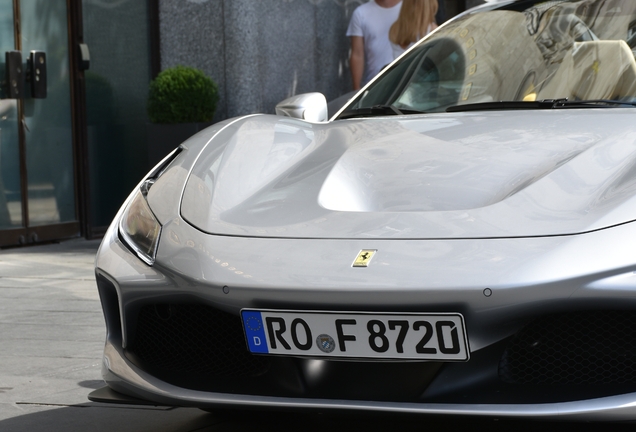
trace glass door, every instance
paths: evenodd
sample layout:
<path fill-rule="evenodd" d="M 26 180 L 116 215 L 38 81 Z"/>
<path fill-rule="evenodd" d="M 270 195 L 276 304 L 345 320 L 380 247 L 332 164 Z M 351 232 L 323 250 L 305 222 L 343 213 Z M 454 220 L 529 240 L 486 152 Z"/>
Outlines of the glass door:
<path fill-rule="evenodd" d="M 16 99 L 7 99 L 5 94 L 0 100 L 0 110 L 6 110 L 7 115 L 0 113 L 0 143 L 2 151 L 0 155 L 0 191 L 4 190 L 4 198 L 0 195 L 0 246 L 44 241 L 79 236 L 79 225 L 77 218 L 71 92 L 71 70 L 69 57 L 68 11 L 67 0 L 0 0 L 1 62 L 6 51 L 15 50 L 21 52 L 24 77 L 24 92 Z M 31 83 L 46 83 L 43 94 L 33 94 Z M 10 84 L 5 77 L 3 89 Z M 32 52 L 40 53 L 34 58 Z"/>
<path fill-rule="evenodd" d="M 0 92 L 0 230 L 7 230 L 23 227 L 22 197 L 21 188 L 19 147 L 18 110 L 16 99 L 6 99 L 6 66 L 4 62 L 4 52 L 15 50 L 13 0 L 0 0 L 0 50 L 2 66 L 0 70 L 0 80 L 2 84 Z"/>
<path fill-rule="evenodd" d="M 25 57 L 33 50 L 42 51 L 46 54 L 47 86 L 47 97 L 43 99 L 24 98 L 25 137 L 26 141 L 27 196 L 29 210 L 28 225 L 32 227 L 37 226 L 70 222 L 76 220 L 75 209 L 74 176 L 71 111 L 70 76 L 68 42 L 67 5 L 65 0 L 20 0 L 22 52 Z"/>

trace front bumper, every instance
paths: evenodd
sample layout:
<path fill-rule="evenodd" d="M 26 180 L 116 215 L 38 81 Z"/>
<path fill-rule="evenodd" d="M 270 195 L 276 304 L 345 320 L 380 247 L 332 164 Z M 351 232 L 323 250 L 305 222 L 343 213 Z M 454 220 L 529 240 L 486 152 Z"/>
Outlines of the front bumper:
<path fill-rule="evenodd" d="M 608 397 L 580 396 L 575 399 L 544 403 L 539 396 L 514 405 L 492 395 L 483 397 L 466 382 L 482 380 L 487 385 L 497 373 L 496 363 L 507 340 L 533 319 L 543 314 L 583 310 L 636 310 L 635 246 L 623 240 L 636 235 L 636 226 L 630 224 L 584 235 L 526 239 L 430 241 L 333 240 L 311 241 L 311 252 L 321 258 L 307 266 L 307 258 L 297 252 L 305 247 L 302 240 L 258 239 L 206 236 L 179 219 L 165 225 L 155 267 L 149 267 L 134 257 L 120 241 L 115 230 L 108 231 L 97 258 L 97 278 L 106 278 L 113 288 L 111 294 L 100 288 L 109 332 L 104 353 L 103 376 L 110 387 L 124 394 L 166 405 L 209 407 L 222 405 L 310 409 L 352 409 L 437 414 L 574 418 L 584 420 L 617 420 L 636 419 L 636 392 L 621 390 Z M 438 368 L 422 386 L 431 384 L 422 397 L 402 400 L 370 400 L 354 397 L 305 397 L 321 393 L 301 392 L 294 397 L 246 391 L 208 391 L 172 384 L 150 373 L 130 358 L 127 348 L 135 331 L 135 314 L 144 304 L 197 301 L 236 316 L 242 307 L 259 308 L 386 311 L 460 312 L 465 317 L 472 354 L 469 364 Z M 350 263 L 360 249 L 377 248 L 380 252 L 369 269 L 352 269 Z M 453 384 L 464 383 L 455 391 L 433 392 Z M 463 392 L 471 392 L 470 403 L 458 403 Z M 418 366 L 404 362 L 404 368 L 416 371 Z M 491 296 L 483 295 L 486 288 L 490 288 Z"/>
<path fill-rule="evenodd" d="M 477 416 L 556 418 L 572 420 L 633 420 L 636 416 L 636 393 L 581 401 L 546 404 L 458 404 L 402 403 L 270 397 L 206 392 L 185 389 L 158 380 L 138 368 L 128 360 L 121 349 L 107 342 L 103 359 L 103 376 L 108 385 L 118 392 L 162 405 L 207 408 L 216 408 L 225 406 L 258 408 L 299 409 L 328 409 L 429 414 L 443 414 Z"/>

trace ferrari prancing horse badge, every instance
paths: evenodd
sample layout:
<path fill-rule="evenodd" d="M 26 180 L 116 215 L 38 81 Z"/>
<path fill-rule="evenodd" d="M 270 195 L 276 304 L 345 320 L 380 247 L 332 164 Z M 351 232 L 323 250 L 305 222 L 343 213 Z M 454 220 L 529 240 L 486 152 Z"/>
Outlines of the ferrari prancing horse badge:
<path fill-rule="evenodd" d="M 352 266 L 355 267 L 368 267 L 369 264 L 372 258 L 378 250 L 361 250 L 354 261 Z"/>

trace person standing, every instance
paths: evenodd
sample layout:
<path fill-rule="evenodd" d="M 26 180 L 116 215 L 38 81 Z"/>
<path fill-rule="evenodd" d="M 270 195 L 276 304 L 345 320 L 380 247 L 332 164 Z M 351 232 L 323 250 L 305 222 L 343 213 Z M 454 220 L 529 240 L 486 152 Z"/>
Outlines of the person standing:
<path fill-rule="evenodd" d="M 388 36 L 391 25 L 397 20 L 401 5 L 401 0 L 372 0 L 356 8 L 353 14 L 347 31 L 347 35 L 351 41 L 350 69 L 352 77 L 353 89 L 357 90 L 367 83 L 385 66 L 393 60 L 392 51 Z"/>
<path fill-rule="evenodd" d="M 398 19 L 391 27 L 389 33 L 389 38 L 391 43 L 393 58 L 397 58 L 407 49 L 420 39 L 435 29 L 437 25 L 435 21 L 438 10 L 438 0 L 403 0 L 403 4 Z"/>

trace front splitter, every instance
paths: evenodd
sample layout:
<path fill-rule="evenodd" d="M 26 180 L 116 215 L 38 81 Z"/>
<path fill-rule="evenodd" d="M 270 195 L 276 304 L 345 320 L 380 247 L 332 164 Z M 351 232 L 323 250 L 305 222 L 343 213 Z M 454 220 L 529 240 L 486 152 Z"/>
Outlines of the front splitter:
<path fill-rule="evenodd" d="M 533 418 L 590 421 L 617 421 L 636 420 L 636 393 L 569 402 L 538 404 L 463 404 L 403 403 L 350 400 L 338 400 L 274 397 L 206 392 L 181 388 L 157 379 L 141 370 L 126 358 L 122 350 L 107 342 L 104 353 L 103 364 L 103 378 L 111 389 L 125 397 L 138 402 L 145 401 L 153 405 L 192 407 L 208 409 L 227 407 L 315 410 L 347 410 L 439 415 Z"/>

